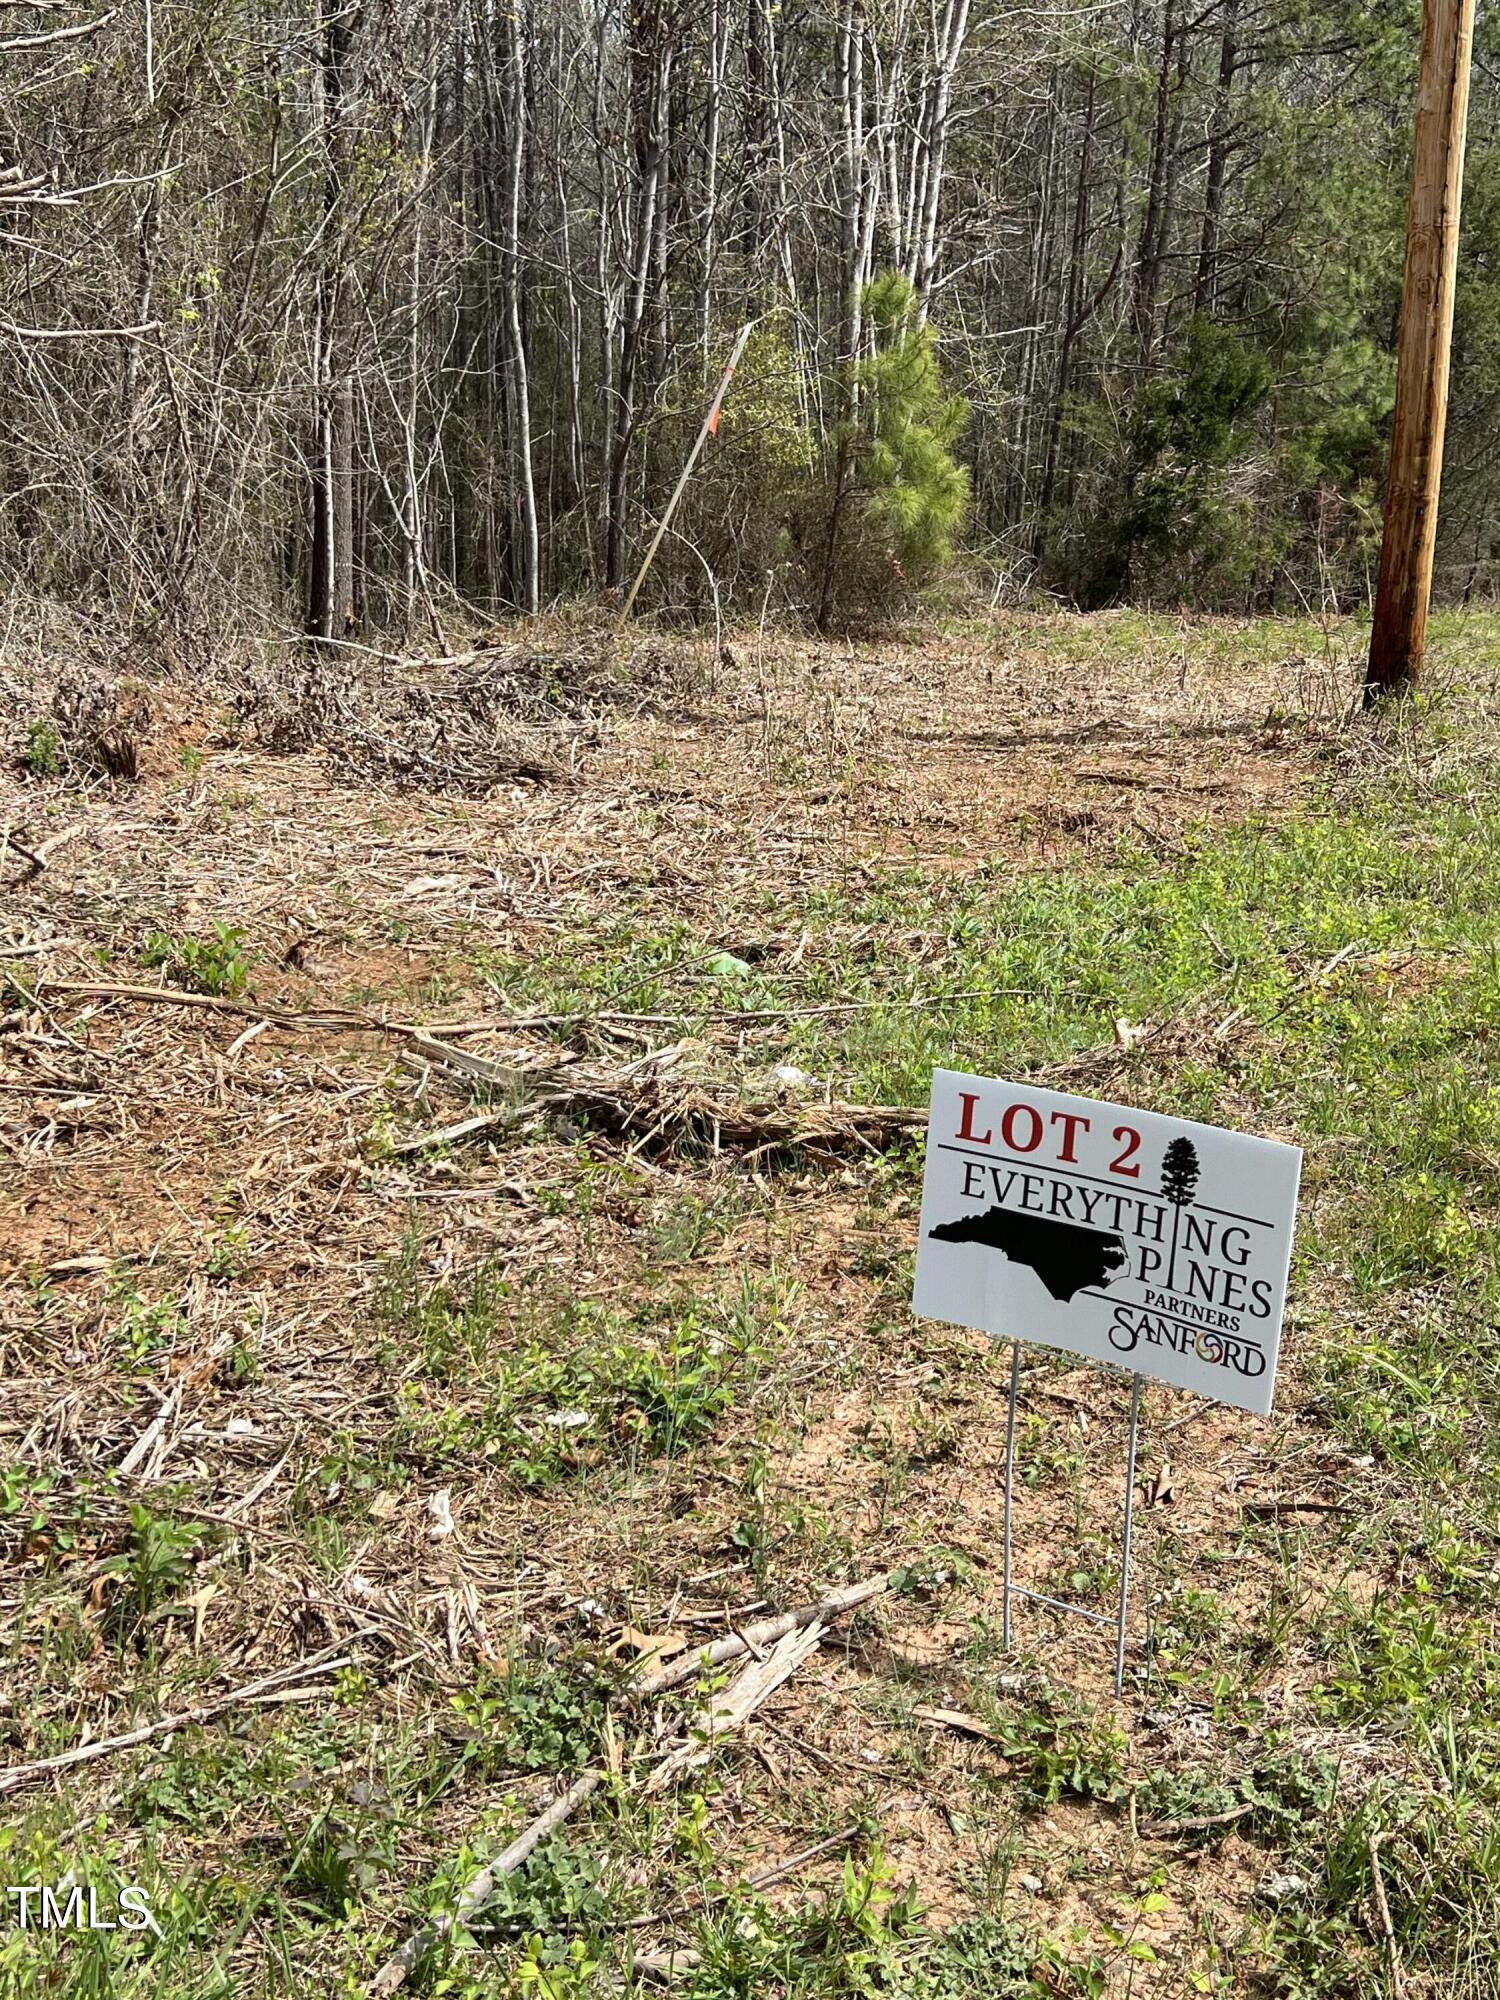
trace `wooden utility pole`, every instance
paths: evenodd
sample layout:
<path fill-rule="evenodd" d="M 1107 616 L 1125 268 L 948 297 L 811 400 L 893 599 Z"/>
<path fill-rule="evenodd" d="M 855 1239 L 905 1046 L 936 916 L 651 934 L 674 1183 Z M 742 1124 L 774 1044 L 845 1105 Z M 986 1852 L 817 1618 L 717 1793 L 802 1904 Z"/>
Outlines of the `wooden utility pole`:
<path fill-rule="evenodd" d="M 1414 133 L 1412 174 L 1398 352 L 1396 401 L 1379 576 L 1365 689 L 1365 706 L 1410 689 L 1421 669 L 1432 576 L 1446 414 L 1475 0 L 1426 0 Z"/>

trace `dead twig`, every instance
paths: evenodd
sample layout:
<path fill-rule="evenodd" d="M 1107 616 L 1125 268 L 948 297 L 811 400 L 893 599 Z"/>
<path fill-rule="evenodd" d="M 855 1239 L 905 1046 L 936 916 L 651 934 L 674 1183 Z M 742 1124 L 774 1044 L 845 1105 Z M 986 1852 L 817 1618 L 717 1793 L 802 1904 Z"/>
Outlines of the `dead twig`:
<path fill-rule="evenodd" d="M 457 1123 L 434 1129 L 396 1143 L 390 1149 L 393 1156 L 402 1157 L 424 1152 L 438 1146 L 456 1143 L 494 1129 L 514 1124 L 537 1107 L 524 1106 L 483 1113 Z"/>
<path fill-rule="evenodd" d="M 884 1574 L 833 1593 L 821 1601 L 748 1629 L 759 1643 L 776 1642 L 765 1660 L 754 1660 L 731 1686 L 717 1695 L 654 1765 L 645 1783 L 648 1790 L 659 1789 L 682 1771 L 707 1761 L 717 1743 L 740 1726 L 822 1641 L 828 1621 L 887 1589 L 889 1577 Z M 536 1847 L 592 1795 L 604 1778 L 603 1770 L 590 1769 L 525 1829 L 498 1858 L 469 1879 L 451 1911 L 418 1930 L 379 1969 L 366 1989 L 372 2000 L 385 2000 L 401 1987 L 428 1951 L 479 1913 L 500 1878 L 517 1870 Z M 626 1693 L 637 1699 L 691 1677 L 704 1666 L 748 1652 L 745 1636 L 736 1635 L 651 1675 Z"/>
<path fill-rule="evenodd" d="M 1220 1812 L 1191 1818 L 1166 1821 L 1148 1822 L 1137 1829 L 1147 1839 L 1170 1839 L 1186 1833 L 1205 1831 L 1235 1824 L 1253 1810 L 1251 1802 L 1243 1802 Z"/>
<path fill-rule="evenodd" d="M 964 1712 L 940 1707 L 918 1706 L 911 1710 L 912 1718 L 951 1730 L 959 1734 L 999 1745 L 1005 1739 L 978 1718 Z"/>
<path fill-rule="evenodd" d="M 671 1135 L 707 1137 L 718 1151 L 727 1147 L 760 1153 L 799 1150 L 837 1154 L 857 1145 L 875 1153 L 898 1138 L 926 1127 L 925 1109 L 844 1104 L 767 1106 L 719 1099 L 691 1085 L 668 1089 L 659 1072 L 663 1060 L 677 1051 L 659 1050 L 614 1072 L 560 1058 L 548 1074 L 548 1089 L 533 1108 L 575 1108 L 617 1135 L 642 1134 L 642 1145 Z M 417 1031 L 406 1031 L 410 1046 L 430 1062 L 512 1089 L 536 1076 L 542 1064 L 525 1069 L 483 1058 Z"/>
<path fill-rule="evenodd" d="M 648 1793 L 661 1790 L 681 1773 L 707 1764 L 718 1741 L 735 1731 L 777 1690 L 820 1643 L 826 1628 L 817 1622 L 788 1631 L 763 1659 L 754 1659 L 727 1689 L 715 1697 L 689 1722 L 686 1732 L 652 1769 L 644 1788 Z"/>
<path fill-rule="evenodd" d="M 706 1668 L 737 1658 L 751 1649 L 751 1642 L 768 1647 L 796 1630 L 816 1622 L 824 1626 L 884 1592 L 889 1586 L 889 1573 L 883 1573 L 777 1616 L 745 1627 L 741 1631 L 669 1663 L 634 1684 L 628 1691 L 634 1699 L 647 1699 L 696 1676 Z"/>
<path fill-rule="evenodd" d="M 713 1908 L 732 1898 L 736 1893 L 757 1892 L 774 1885 L 815 1861 L 846 1846 L 859 1837 L 864 1828 L 864 1822 L 856 1822 L 800 1851 L 782 1862 L 751 1872 L 736 1885 L 685 1901 L 672 1909 L 653 1911 L 628 1920 L 624 1927 L 631 1930 L 654 1928 L 675 1918 Z"/>
<path fill-rule="evenodd" d="M 404 1024 L 387 1023 L 374 1016 L 349 1010 L 305 1011 L 264 1009 L 231 998 L 174 987 L 61 980 L 46 977 L 36 983 L 36 996 L 60 994 L 89 999 L 114 999 L 145 1004 L 176 1005 L 240 1017 L 258 1024 L 323 1030 L 345 1028 L 375 1032 L 411 1033 Z"/>
<path fill-rule="evenodd" d="M 1379 1860 L 1379 1849 L 1391 1836 L 1390 1831 L 1377 1829 L 1369 1835 L 1368 1846 L 1373 1898 L 1382 1933 L 1387 1962 L 1392 2000 L 1404 2000 L 1404 1977 L 1399 1948 L 1386 1896 Z"/>
<path fill-rule="evenodd" d="M 156 1737 L 205 1722 L 229 1709 L 299 1682 L 331 1673 L 353 1662 L 343 1650 L 376 1630 L 368 1626 L 308 1659 L 206 1701 L 161 1717 L 134 1730 L 80 1745 L 55 1755 L 0 1771 L 0 1796 L 42 1777 L 138 1746 Z"/>
<path fill-rule="evenodd" d="M 34 846 L 29 846 L 16 837 L 13 831 L 9 832 L 6 846 L 22 857 L 27 864 L 26 868 L 6 886 L 12 889 L 22 886 L 42 873 L 52 853 L 87 830 L 87 822 L 78 822 L 64 828 Z"/>
<path fill-rule="evenodd" d="M 700 1017 L 730 1023 L 830 1018 L 888 1007 L 906 1012 L 956 1005 L 972 1000 L 1005 997 L 1035 997 L 1034 989 L 987 987 L 934 995 L 882 994 L 857 1000 L 819 1004 L 743 1008 L 685 1005 L 674 1012 L 647 1013 L 618 1011 L 555 1013 L 492 1017 L 443 1026 L 445 1035 L 477 1033 L 491 1029 L 524 1030 L 611 1025 L 679 1027 Z"/>
<path fill-rule="evenodd" d="M 662 1952 L 635 1953 L 631 1960 L 632 1971 L 656 1978 L 669 1986 L 675 1982 L 680 1974 L 690 1971 L 701 1964 L 701 1953 L 693 1949 L 674 1947 Z"/>
<path fill-rule="evenodd" d="M 45 979 L 37 983 L 36 995 L 66 994 L 77 997 L 196 1008 L 296 1031 L 341 1029 L 391 1036 L 433 1065 L 507 1090 L 529 1090 L 545 1079 L 546 1091 L 519 1109 L 496 1113 L 483 1122 L 499 1124 L 548 1109 L 575 1108 L 618 1136 L 641 1134 L 638 1144 L 691 1135 L 709 1138 L 715 1147 L 762 1153 L 802 1150 L 834 1156 L 857 1147 L 873 1153 L 926 1125 L 927 1111 L 912 1107 L 844 1104 L 768 1105 L 720 1100 L 692 1085 L 668 1088 L 661 1073 L 679 1046 L 654 1051 L 613 1071 L 573 1060 L 557 1051 L 523 1061 L 501 1062 L 455 1046 L 414 1025 L 352 1010 L 274 1011 L 223 996 L 169 987 Z M 399 1154 L 421 1151 L 445 1135 L 432 1133 L 397 1146 Z M 466 1121 L 445 1130 L 451 1139 L 483 1128 L 481 1123 Z"/>
<path fill-rule="evenodd" d="M 497 1880 L 516 1871 L 540 1843 L 592 1795 L 602 1781 L 603 1771 L 592 1769 L 584 1772 L 571 1787 L 528 1825 L 502 1854 L 471 1877 L 457 1900 L 454 1909 L 413 1934 L 377 1972 L 367 1990 L 374 2000 L 381 2000 L 400 1989 L 421 1959 L 436 1945 L 475 1916 L 492 1895 Z"/>

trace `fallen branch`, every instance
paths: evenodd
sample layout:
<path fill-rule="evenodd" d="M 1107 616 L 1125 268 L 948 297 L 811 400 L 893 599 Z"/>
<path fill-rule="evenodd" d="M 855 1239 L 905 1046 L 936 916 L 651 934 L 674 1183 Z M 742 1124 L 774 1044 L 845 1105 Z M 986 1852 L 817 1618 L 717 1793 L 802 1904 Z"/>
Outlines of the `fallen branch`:
<path fill-rule="evenodd" d="M 1253 1810 L 1253 1802 L 1243 1802 L 1223 1811 L 1191 1818 L 1148 1822 L 1138 1829 L 1141 1835 L 1148 1839 L 1170 1839 L 1185 1834 L 1216 1829 L 1237 1823 Z"/>
<path fill-rule="evenodd" d="M 833 1592 L 817 1601 L 760 1622 L 665 1665 L 627 1689 L 628 1694 L 635 1699 L 647 1699 L 696 1676 L 705 1669 L 738 1657 L 758 1646 L 771 1646 L 792 1632 L 816 1622 L 823 1626 L 885 1592 L 889 1586 L 889 1572 Z"/>
<path fill-rule="evenodd" d="M 518 1870 L 536 1847 L 598 1789 L 604 1774 L 599 1769 L 584 1772 L 565 1793 L 534 1819 L 500 1856 L 473 1875 L 460 1894 L 452 1913 L 441 1916 L 412 1935 L 376 1973 L 367 1990 L 374 2000 L 383 2000 L 402 1986 L 418 1963 L 431 1949 L 476 1915 L 493 1893 L 497 1880 Z"/>
<path fill-rule="evenodd" d="M 483 1113 L 454 1124 L 430 1130 L 394 1144 L 390 1149 L 392 1156 L 399 1157 L 410 1156 L 443 1145 L 455 1143 L 494 1129 L 514 1124 L 535 1107 L 524 1106 Z"/>
<path fill-rule="evenodd" d="M 802 1150 L 833 1157 L 857 1148 L 876 1155 L 899 1138 L 924 1129 L 928 1113 L 920 1108 L 839 1103 L 770 1105 L 719 1099 L 693 1085 L 669 1086 L 662 1074 L 663 1061 L 676 1050 L 662 1050 L 613 1070 L 576 1060 L 557 1050 L 523 1061 L 502 1062 L 476 1054 L 435 1037 L 417 1025 L 350 1010 L 275 1010 L 223 996 L 170 987 L 42 978 L 34 993 L 196 1008 L 296 1031 L 345 1030 L 390 1036 L 434 1066 L 513 1092 L 541 1089 L 532 1102 L 486 1121 L 499 1124 L 548 1109 L 581 1110 L 603 1129 L 622 1137 L 634 1136 L 640 1148 L 661 1140 L 691 1136 L 710 1143 L 716 1152 L 728 1146 L 751 1155 Z M 397 1145 L 397 1154 L 421 1151 L 444 1135 L 431 1134 Z M 447 1137 L 462 1137 L 483 1127 L 472 1120 L 447 1129 Z"/>
<path fill-rule="evenodd" d="M 1389 1830 L 1376 1830 L 1368 1838 L 1368 1853 L 1371 1872 L 1373 1897 L 1382 1933 L 1387 1961 L 1392 2000 L 1404 2000 L 1404 1977 L 1399 1948 L 1385 1892 L 1379 1860 L 1379 1849 L 1391 1836 Z"/>
<path fill-rule="evenodd" d="M 707 1139 L 718 1152 L 724 1145 L 759 1153 L 804 1149 L 837 1154 L 857 1145 L 875 1154 L 897 1138 L 925 1128 L 927 1111 L 917 1108 L 842 1104 L 766 1106 L 718 1099 L 691 1085 L 667 1089 L 656 1065 L 663 1053 L 615 1072 L 561 1058 L 551 1070 L 546 1094 L 538 1098 L 536 1108 L 580 1109 L 604 1128 L 620 1136 L 638 1135 L 642 1146 L 672 1134 Z M 501 1087 L 514 1088 L 535 1076 L 540 1065 L 527 1069 L 490 1060 L 418 1031 L 407 1031 L 409 1045 L 428 1060 Z"/>
<path fill-rule="evenodd" d="M 560 1052 L 544 1056 L 529 1064 L 503 1063 L 459 1049 L 431 1035 L 421 1028 L 382 1022 L 388 1032 L 400 1034 L 414 1052 L 435 1065 L 449 1068 L 488 1083 L 514 1088 L 539 1073 L 561 1073 L 568 1068 L 569 1058 Z"/>
<path fill-rule="evenodd" d="M 674 1012 L 637 1012 L 613 1010 L 538 1013 L 523 1015 L 496 1015 L 451 1023 L 434 1023 L 447 1037 L 497 1031 L 527 1031 L 614 1025 L 684 1027 L 701 1018 L 726 1023 L 793 1020 L 833 1017 L 888 1007 L 909 1012 L 998 997 L 1036 997 L 1036 989 L 986 987 L 936 995 L 881 994 L 858 1000 L 820 1004 L 741 1008 L 718 1006 L 684 1005 Z"/>
<path fill-rule="evenodd" d="M 685 1735 L 669 1749 L 650 1774 L 643 1789 L 649 1793 L 660 1790 L 684 1771 L 707 1764 L 718 1741 L 737 1730 L 820 1644 L 826 1628 L 817 1621 L 787 1632 L 763 1659 L 754 1659 L 730 1686 L 714 1697 L 689 1723 Z"/>
<path fill-rule="evenodd" d="M 776 1643 L 764 1659 L 755 1659 L 732 1685 L 716 1696 L 651 1770 L 645 1789 L 657 1790 L 681 1772 L 706 1761 L 719 1741 L 740 1726 L 821 1642 L 830 1620 L 886 1590 L 889 1579 L 884 1573 L 728 1638 L 652 1675 L 625 1692 L 638 1699 L 693 1676 L 702 1666 L 742 1655 L 754 1644 Z M 605 1774 L 591 1768 L 527 1827 L 496 1860 L 479 1870 L 462 1889 L 452 1912 L 439 1917 L 410 1936 L 376 1973 L 366 1990 L 371 2000 L 385 2000 L 403 1985 L 424 1955 L 479 1913 L 498 1880 L 516 1871 L 539 1844 L 596 1791 Z M 786 1865 L 788 1872 L 811 1852 Z"/>
<path fill-rule="evenodd" d="M 42 873 L 51 854 L 87 830 L 86 822 L 78 822 L 64 828 L 29 847 L 8 830 L 5 846 L 26 860 L 27 866 L 7 887 L 13 889 L 22 886 Z"/>
<path fill-rule="evenodd" d="M 225 1711 L 292 1684 L 331 1673 L 353 1663 L 340 1649 L 372 1634 L 375 1628 L 367 1627 L 325 1649 L 323 1654 L 287 1667 L 200 1704 L 163 1716 L 132 1731 L 83 1744 L 50 1757 L 0 1770 L 0 1795 L 4 1795 L 36 1779 L 133 1748 L 159 1736 L 202 1723 Z"/>
<path fill-rule="evenodd" d="M 937 1727 L 994 1744 L 1001 1744 L 1004 1740 L 999 1734 L 976 1717 L 963 1712 L 941 1707 L 917 1706 L 910 1711 L 913 1719 L 923 1721 Z"/>
<path fill-rule="evenodd" d="M 226 997 L 175 987 L 63 980 L 44 977 L 36 983 L 36 996 L 60 994 L 81 998 L 110 999 L 202 1009 L 275 1026 L 315 1029 L 349 1028 L 363 1031 L 405 1034 L 416 1032 L 403 1024 L 387 1023 L 372 1015 L 346 1010 L 270 1010 Z"/>
<path fill-rule="evenodd" d="M 412 766 L 471 791 L 486 791 L 503 782 L 527 781 L 541 785 L 573 783 L 572 774 L 552 760 L 540 759 L 518 753 L 505 757 L 490 749 L 491 762 L 484 767 L 449 758 L 439 758 L 414 743 L 403 742 L 364 724 L 337 692 L 333 697 L 346 728 L 359 744 L 381 756 L 395 777 L 403 776 Z"/>

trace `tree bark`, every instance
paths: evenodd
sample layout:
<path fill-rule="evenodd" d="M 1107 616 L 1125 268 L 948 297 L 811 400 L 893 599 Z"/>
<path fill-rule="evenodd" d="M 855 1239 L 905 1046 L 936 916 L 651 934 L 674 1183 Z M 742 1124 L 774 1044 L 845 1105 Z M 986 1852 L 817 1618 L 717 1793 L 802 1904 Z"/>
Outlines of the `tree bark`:
<path fill-rule="evenodd" d="M 347 125 L 358 0 L 350 0 L 324 17 L 319 71 L 324 164 L 322 261 L 315 347 L 315 433 L 311 458 L 310 537 L 307 614 L 307 633 L 326 643 L 345 638 L 358 626 L 355 575 L 354 435 L 355 425 L 352 361 L 341 266 L 341 243 L 349 150 Z"/>
<path fill-rule="evenodd" d="M 1066 308 L 1059 349 L 1032 557 L 1038 566 L 1045 562 L 1050 510 L 1055 497 L 1067 400 L 1071 392 L 1074 350 L 1089 315 L 1085 307 L 1086 268 L 1090 229 L 1091 174 L 1097 93 L 1097 74 L 1090 66 L 1071 233 Z"/>
<path fill-rule="evenodd" d="M 626 525 L 626 488 L 630 449 L 635 436 L 637 381 L 657 234 L 657 212 L 665 137 L 663 123 L 671 75 L 672 50 L 664 22 L 654 0 L 635 0 L 626 27 L 631 40 L 633 118 L 635 127 L 636 192 L 630 292 L 612 409 L 613 441 L 610 456 L 604 575 L 606 587 L 617 590 L 624 584 Z"/>
<path fill-rule="evenodd" d="M 514 449 L 519 559 L 517 565 L 518 600 L 524 612 L 533 615 L 538 611 L 540 559 L 530 402 L 530 374 L 522 321 L 521 201 L 529 142 L 528 109 L 529 18 L 521 7 L 507 17 L 507 154 L 509 175 L 505 272 L 506 320 L 514 418 Z"/>
<path fill-rule="evenodd" d="M 1226 0 L 1221 36 L 1219 68 L 1205 184 L 1204 212 L 1194 290 L 1194 312 L 1201 313 L 1213 309 L 1215 268 L 1218 252 L 1227 161 L 1231 95 L 1237 60 L 1236 36 L 1240 0 Z"/>
<path fill-rule="evenodd" d="M 1134 317 L 1139 358 L 1143 367 L 1149 367 L 1154 357 L 1156 338 L 1156 314 L 1163 215 L 1167 190 L 1173 54 L 1177 35 L 1177 0 L 1164 0 L 1161 53 L 1157 73 L 1154 128 L 1146 210 L 1137 251 L 1134 296 Z"/>

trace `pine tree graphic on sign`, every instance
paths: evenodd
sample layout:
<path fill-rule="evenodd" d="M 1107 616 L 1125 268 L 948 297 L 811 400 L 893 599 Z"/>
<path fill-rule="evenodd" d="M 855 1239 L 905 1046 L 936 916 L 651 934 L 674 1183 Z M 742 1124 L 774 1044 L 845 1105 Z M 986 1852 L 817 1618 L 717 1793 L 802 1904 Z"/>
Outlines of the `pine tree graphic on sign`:
<path fill-rule="evenodd" d="M 1199 1158 L 1191 1142 L 1184 1135 L 1171 1142 L 1164 1155 L 1161 1175 L 1163 1196 L 1174 1207 L 1172 1247 L 1167 1283 L 1168 1290 L 1175 1290 L 1175 1262 L 1182 1208 L 1191 1203 L 1201 1172 Z"/>

